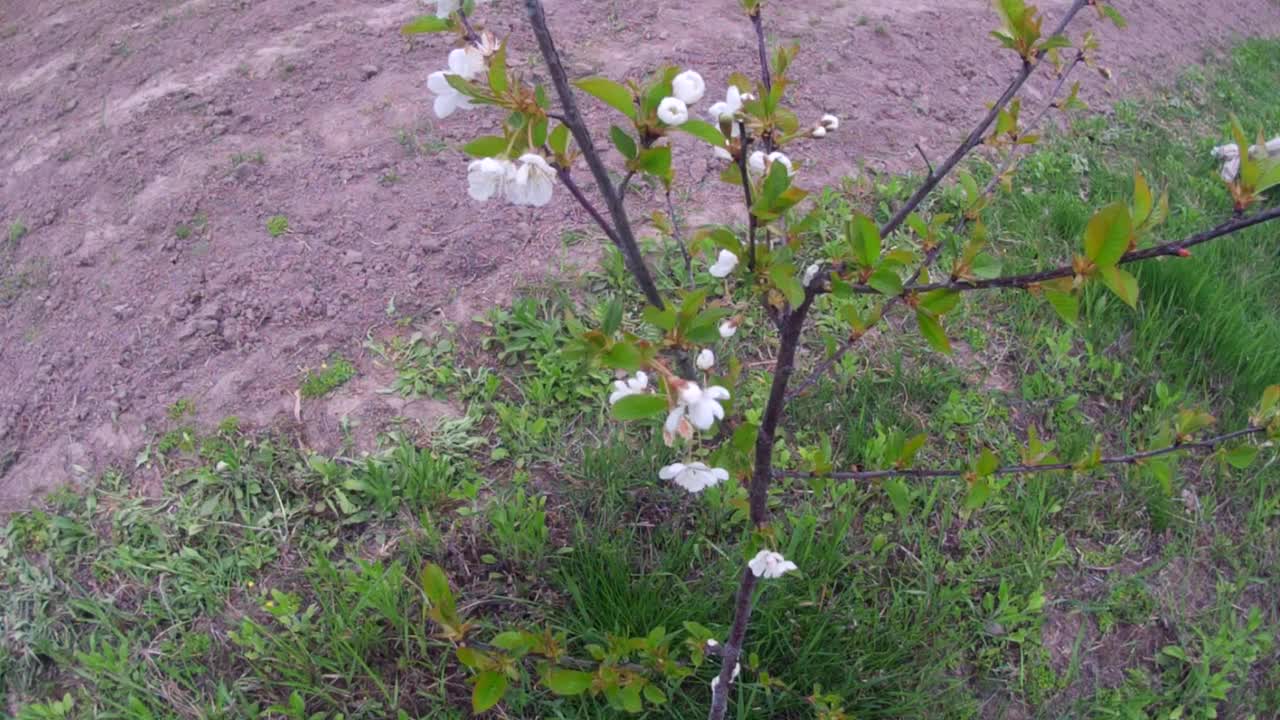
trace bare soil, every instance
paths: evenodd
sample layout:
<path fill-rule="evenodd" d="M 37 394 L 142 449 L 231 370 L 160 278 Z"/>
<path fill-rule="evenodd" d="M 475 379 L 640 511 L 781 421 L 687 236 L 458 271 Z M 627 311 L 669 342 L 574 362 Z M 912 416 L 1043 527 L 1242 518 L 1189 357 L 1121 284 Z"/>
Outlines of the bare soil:
<path fill-rule="evenodd" d="M 465 160 L 454 146 L 495 119 L 477 111 L 438 122 L 431 114 L 425 76 L 444 65 L 447 38 L 406 41 L 397 28 L 423 9 L 416 0 L 9 0 L 0 13 L 0 221 L 26 226 L 22 237 L 0 236 L 0 512 L 27 505 L 42 492 L 114 463 L 128 463 L 178 398 L 193 400 L 201 423 L 236 414 L 250 426 L 299 421 L 319 434 L 349 413 L 367 420 L 447 411 L 391 405 L 366 377 L 328 401 L 294 402 L 301 367 L 316 366 L 337 349 L 358 358 L 362 339 L 390 323 L 387 312 L 464 322 L 523 283 L 590 263 L 594 254 L 562 242 L 562 232 L 589 224 L 564 193 L 540 213 L 473 205 L 465 195 Z M 802 43 L 795 108 L 804 116 L 834 111 L 845 119 L 841 131 L 792 153 L 813 163 L 806 176 L 813 186 L 862 169 L 921 169 L 916 143 L 934 158 L 943 156 L 1005 84 L 1015 64 L 986 34 L 996 21 L 984 0 L 818 0 L 784 4 L 788 18 L 769 17 L 771 40 Z M 546 0 L 573 72 L 639 76 L 664 61 L 699 69 L 717 95 L 732 70 L 754 71 L 752 38 L 733 1 Z M 1102 108 L 1111 93 L 1140 91 L 1240 34 L 1274 34 L 1280 27 L 1280 10 L 1272 0 L 1115 0 L 1133 26 L 1122 34 L 1087 11 L 1077 28 L 1098 27 L 1115 83 L 1087 78 L 1084 98 Z M 493 31 L 512 35 L 513 55 L 538 72 L 515 1 L 497 0 L 481 8 Z M 718 170 L 708 154 L 691 146 L 681 159 L 682 177 L 709 181 Z M 695 219 L 723 217 L 706 199 L 721 197 L 700 181 L 682 203 Z M 1035 106 L 1050 82 L 1038 77 L 1026 101 Z M 287 216 L 289 231 L 273 238 L 267 220 Z M 1061 12 L 1066 0 L 1045 0 L 1050 17 Z"/>

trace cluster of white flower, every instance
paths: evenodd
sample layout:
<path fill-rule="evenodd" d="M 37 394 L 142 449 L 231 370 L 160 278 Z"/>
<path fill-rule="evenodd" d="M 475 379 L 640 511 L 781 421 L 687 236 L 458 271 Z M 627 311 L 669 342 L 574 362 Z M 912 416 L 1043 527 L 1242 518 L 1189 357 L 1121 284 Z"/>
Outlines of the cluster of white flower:
<path fill-rule="evenodd" d="M 775 151 L 767 154 L 762 151 L 755 151 L 748 157 L 748 170 L 758 177 L 766 174 L 775 162 L 785 167 L 789 176 L 793 176 L 795 172 L 790 158 L 782 152 Z"/>
<path fill-rule="evenodd" d="M 646 393 L 648 388 L 648 377 L 645 372 L 641 371 L 636 373 L 634 377 L 627 380 L 615 380 L 614 385 L 615 391 L 610 395 L 609 399 L 610 405 L 615 404 L 626 397 Z"/>
<path fill-rule="evenodd" d="M 705 81 L 698 72 L 691 70 L 687 70 L 675 76 L 672 81 L 672 89 L 673 95 L 665 98 L 661 101 L 657 110 L 657 114 L 660 121 L 669 126 L 680 126 L 689 120 L 689 106 L 694 104 L 701 100 L 705 93 Z"/>
<path fill-rule="evenodd" d="M 436 96 L 434 103 L 434 113 L 441 119 L 449 117 L 458 109 L 469 109 L 473 106 L 468 97 L 449 84 L 447 76 L 454 75 L 470 81 L 486 69 L 484 54 L 480 49 L 472 46 L 452 50 L 448 57 L 448 70 L 432 72 L 428 78 L 428 87 Z"/>
<path fill-rule="evenodd" d="M 738 264 L 739 260 L 735 254 L 728 250 L 721 250 L 718 255 L 716 262 L 709 267 L 709 272 L 713 277 L 720 278 L 724 278 L 731 274 Z"/>
<path fill-rule="evenodd" d="M 484 158 L 471 162 L 468 168 L 469 196 L 478 201 L 484 201 L 499 195 L 515 205 L 544 206 L 551 201 L 557 173 L 542 156 L 529 152 L 519 157 L 520 166 L 505 158 Z"/>

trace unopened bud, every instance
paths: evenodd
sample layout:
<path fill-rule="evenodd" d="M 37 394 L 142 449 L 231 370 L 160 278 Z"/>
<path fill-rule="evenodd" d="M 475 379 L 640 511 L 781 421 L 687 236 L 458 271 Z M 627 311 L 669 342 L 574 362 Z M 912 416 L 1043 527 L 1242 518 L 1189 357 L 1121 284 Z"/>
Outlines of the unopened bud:
<path fill-rule="evenodd" d="M 817 138 L 822 138 L 826 136 L 827 132 L 826 127 L 818 126 L 813 128 L 811 132 L 812 137 Z"/>
<path fill-rule="evenodd" d="M 1188 249 L 1184 248 L 1179 248 L 1177 252 L 1178 256 L 1184 258 L 1191 257 L 1191 253 Z"/>

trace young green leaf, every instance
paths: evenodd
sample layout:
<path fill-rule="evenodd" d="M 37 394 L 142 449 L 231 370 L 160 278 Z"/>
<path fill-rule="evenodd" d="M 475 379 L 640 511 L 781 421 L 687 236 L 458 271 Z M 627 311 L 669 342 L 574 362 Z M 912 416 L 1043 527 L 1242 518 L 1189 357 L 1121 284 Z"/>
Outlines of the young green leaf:
<path fill-rule="evenodd" d="M 624 86 L 604 77 L 591 77 L 578 80 L 574 84 L 579 88 L 617 110 L 629 118 L 634 120 L 637 116 L 633 94 Z"/>
<path fill-rule="evenodd" d="M 614 125 L 610 127 L 610 138 L 613 144 L 626 159 L 631 160 L 636 159 L 638 151 L 637 146 L 633 138 L 618 126 Z"/>
<path fill-rule="evenodd" d="M 401 34 L 408 36 L 417 34 L 443 32 L 452 29 L 452 22 L 451 18 L 439 18 L 433 15 L 423 15 L 418 17 L 401 27 Z"/>
<path fill-rule="evenodd" d="M 662 180 L 668 186 L 673 178 L 672 167 L 672 151 L 670 146 L 665 145 L 641 150 L 636 159 L 636 167 Z"/>
<path fill-rule="evenodd" d="M 944 315 L 954 309 L 959 303 L 961 292 L 953 290 L 938 289 L 920 296 L 919 307 L 936 317 Z"/>
<path fill-rule="evenodd" d="M 473 157 L 479 158 L 494 157 L 505 152 L 508 145 L 507 139 L 499 136 L 480 136 L 463 146 L 463 152 Z"/>
<path fill-rule="evenodd" d="M 442 616 L 447 618 L 456 614 L 456 608 L 454 596 L 449 586 L 448 578 L 440 567 L 433 563 L 427 563 L 422 572 L 420 580 L 427 598 L 433 607 L 440 609 Z"/>
<path fill-rule="evenodd" d="M 643 357 L 640 349 L 635 343 L 624 340 L 613 344 L 602 357 L 602 361 L 605 366 L 610 368 L 628 371 L 634 371 L 639 370 Z"/>
<path fill-rule="evenodd" d="M 676 313 L 675 309 L 669 306 L 661 310 L 651 305 L 645 307 L 642 312 L 642 316 L 645 321 L 659 329 L 669 332 L 675 328 L 676 322 Z"/>
<path fill-rule="evenodd" d="M 1044 293 L 1046 299 L 1054 310 L 1064 321 L 1073 326 L 1077 324 L 1079 311 L 1079 301 L 1074 294 L 1053 289 L 1045 288 Z"/>
<path fill-rule="evenodd" d="M 1154 200 L 1152 192 L 1141 170 L 1135 172 L 1134 206 L 1132 219 L 1135 226 L 1143 226 L 1150 216 L 1154 207 Z"/>
<path fill-rule="evenodd" d="M 1233 467 L 1241 470 L 1246 469 L 1252 465 L 1259 452 L 1258 447 L 1251 445 L 1242 445 L 1224 451 L 1224 456 L 1227 462 Z"/>
<path fill-rule="evenodd" d="M 574 696 L 579 695 L 588 690 L 592 686 L 594 675 L 585 672 L 556 667 L 549 670 L 544 679 L 545 685 L 555 694 L 561 696 Z"/>
<path fill-rule="evenodd" d="M 506 676 L 496 671 L 486 671 L 478 674 L 472 697 L 473 712 L 478 714 L 487 711 L 496 705 L 502 698 L 506 691 L 508 683 Z"/>
<path fill-rule="evenodd" d="M 676 127 L 676 129 L 697 137 L 713 147 L 725 147 L 725 139 L 718 127 L 707 122 L 695 119 L 690 119 L 683 124 Z"/>
<path fill-rule="evenodd" d="M 506 43 L 504 41 L 490 59 L 490 64 L 488 77 L 490 88 L 496 95 L 504 93 L 508 88 L 508 82 L 506 56 Z"/>
<path fill-rule="evenodd" d="M 548 138 L 548 143 L 552 151 L 562 155 L 567 152 L 570 134 L 567 126 L 560 124 L 550 132 Z"/>
<path fill-rule="evenodd" d="M 617 420 L 628 421 L 650 418 L 661 414 L 667 411 L 667 402 L 665 396 L 654 394 L 634 394 L 622 398 L 612 406 L 612 414 Z"/>
<path fill-rule="evenodd" d="M 1099 267 L 1114 266 L 1128 249 L 1132 233 L 1131 221 L 1128 207 L 1119 201 L 1102 209 L 1090 220 L 1085 233 L 1085 256 Z"/>
<path fill-rule="evenodd" d="M 896 272 L 887 267 L 882 267 L 871 275 L 868 279 L 867 284 L 874 289 L 883 294 L 890 297 L 894 296 L 901 295 L 904 290 L 902 280 Z"/>
<path fill-rule="evenodd" d="M 874 267 L 880 259 L 882 240 L 878 227 L 868 216 L 858 213 L 849 222 L 847 229 L 847 238 L 855 257 L 863 267 Z"/>
<path fill-rule="evenodd" d="M 901 517 L 905 518 L 909 516 L 911 511 L 912 494 L 909 488 L 904 481 L 899 478 L 892 478 L 884 481 L 883 486 L 895 510 Z"/>
<path fill-rule="evenodd" d="M 1139 293 L 1139 288 L 1137 280 L 1134 276 L 1121 268 L 1113 265 L 1103 267 L 1100 272 L 1100 276 L 1104 284 L 1118 297 L 1132 308 L 1136 309 Z"/>
<path fill-rule="evenodd" d="M 618 330 L 621 325 L 623 314 L 623 309 L 621 301 L 617 298 L 613 298 L 604 306 L 603 311 L 602 331 L 606 336 L 611 336 Z"/>
<path fill-rule="evenodd" d="M 917 311 L 916 315 L 919 327 L 924 337 L 935 350 L 945 354 L 951 354 L 952 350 L 943 328 L 938 320 L 924 312 Z"/>

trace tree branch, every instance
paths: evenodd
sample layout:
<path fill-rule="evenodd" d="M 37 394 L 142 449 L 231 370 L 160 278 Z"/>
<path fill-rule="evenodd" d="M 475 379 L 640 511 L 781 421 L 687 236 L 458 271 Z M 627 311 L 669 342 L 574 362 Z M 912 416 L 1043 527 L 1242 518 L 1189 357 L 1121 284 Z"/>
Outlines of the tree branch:
<path fill-rule="evenodd" d="M 594 145 L 578 107 L 567 76 L 548 26 L 541 0 L 526 0 L 526 7 L 532 28 L 562 107 L 566 126 L 572 134 L 590 169 L 598 189 L 605 201 L 614 229 L 612 239 L 623 254 L 629 268 L 650 304 L 662 310 L 665 304 L 639 249 L 621 198 L 609 178 L 607 169 Z"/>
<path fill-rule="evenodd" d="M 756 246 L 757 220 L 751 209 L 753 205 L 752 186 L 748 166 L 748 154 L 750 143 L 746 128 L 745 121 L 739 120 L 739 128 L 741 147 L 737 161 L 740 172 L 748 215 L 748 235 L 749 239 L 748 248 L 748 268 L 754 274 L 756 266 Z"/>
<path fill-rule="evenodd" d="M 723 720 L 727 710 L 729 692 L 733 681 L 733 668 L 738 666 L 743 644 L 753 607 L 753 593 L 758 580 L 749 567 L 744 569 L 736 595 L 734 620 L 728 638 L 722 649 L 722 665 L 712 693 L 712 701 L 709 713 L 709 720 Z"/>
<path fill-rule="evenodd" d="M 767 46 L 760 5 L 757 5 L 750 17 L 756 35 L 761 71 L 762 84 L 766 94 L 770 93 L 772 88 L 772 81 Z M 772 131 L 766 131 L 763 135 L 766 155 L 775 149 L 772 135 Z"/>
<path fill-rule="evenodd" d="M 674 205 L 670 188 L 668 187 L 666 191 L 666 196 L 669 216 L 672 228 L 672 236 L 680 249 L 685 267 L 687 284 L 691 290 L 695 284 L 695 280 L 692 268 L 692 260 L 687 247 L 680 232 L 679 223 Z"/>
<path fill-rule="evenodd" d="M 968 153 L 981 144 L 987 131 L 999 116 L 999 112 L 1013 99 L 1038 66 L 1046 52 L 1042 51 L 1037 54 L 1034 62 L 1024 59 L 1022 68 L 1009 85 L 1003 94 L 993 105 L 988 113 L 956 150 L 933 172 L 926 177 L 925 181 L 902 207 L 880 228 L 882 237 L 887 237 L 899 228 L 906 219 L 932 192 L 937 186 L 959 163 Z M 1075 0 L 1051 35 L 1062 34 L 1080 10 L 1089 4 L 1090 0 Z"/>
<path fill-rule="evenodd" d="M 1103 457 L 1098 461 L 1098 465 L 1133 465 L 1149 459 L 1186 451 L 1211 451 L 1223 444 L 1233 440 L 1267 432 L 1267 428 L 1253 426 L 1203 440 L 1176 444 L 1158 449 L 1123 455 Z M 842 480 L 871 480 L 895 477 L 924 479 L 929 478 L 950 478 L 963 477 L 972 471 L 965 469 L 892 469 L 884 470 L 849 472 L 817 473 L 798 471 L 776 471 L 774 477 L 809 478 L 826 478 Z M 1062 462 L 1042 464 L 1023 464 L 1000 467 L 993 471 L 992 475 L 1007 475 L 1072 470 L 1076 469 L 1076 463 Z"/>

